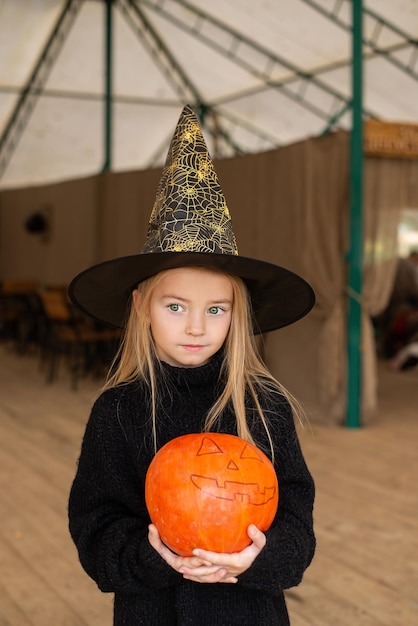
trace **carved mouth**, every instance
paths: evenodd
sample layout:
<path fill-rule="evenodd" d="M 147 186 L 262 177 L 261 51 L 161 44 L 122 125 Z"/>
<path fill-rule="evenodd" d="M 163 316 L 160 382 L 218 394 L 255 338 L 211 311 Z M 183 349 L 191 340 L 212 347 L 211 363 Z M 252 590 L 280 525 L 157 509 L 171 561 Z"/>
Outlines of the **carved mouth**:
<path fill-rule="evenodd" d="M 263 505 L 275 497 L 276 487 L 274 486 L 261 489 L 257 483 L 244 483 L 236 481 L 225 481 L 223 484 L 216 479 L 198 475 L 191 475 L 191 481 L 200 490 L 212 497 L 254 505 Z"/>

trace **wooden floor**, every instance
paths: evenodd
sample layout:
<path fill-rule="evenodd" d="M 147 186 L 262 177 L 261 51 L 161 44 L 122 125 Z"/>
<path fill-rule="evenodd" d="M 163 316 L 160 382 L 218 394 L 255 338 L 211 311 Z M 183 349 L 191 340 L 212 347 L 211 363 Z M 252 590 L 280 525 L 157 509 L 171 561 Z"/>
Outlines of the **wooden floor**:
<path fill-rule="evenodd" d="M 400 373 L 390 371 L 382 365 L 380 379 L 381 405 L 375 423 L 363 429 L 314 427 L 301 433 L 302 445 L 317 486 L 316 514 L 317 554 L 301 586 L 287 593 L 293 626 L 415 626 L 418 621 L 418 369 Z M 0 626 L 104 626 L 112 624 L 112 597 L 101 594 L 81 569 L 67 530 L 66 505 L 83 431 L 98 381 L 83 379 L 77 392 L 73 391 L 64 370 L 52 385 L 46 385 L 36 356 L 18 356 L 4 346 L 0 347 Z"/>

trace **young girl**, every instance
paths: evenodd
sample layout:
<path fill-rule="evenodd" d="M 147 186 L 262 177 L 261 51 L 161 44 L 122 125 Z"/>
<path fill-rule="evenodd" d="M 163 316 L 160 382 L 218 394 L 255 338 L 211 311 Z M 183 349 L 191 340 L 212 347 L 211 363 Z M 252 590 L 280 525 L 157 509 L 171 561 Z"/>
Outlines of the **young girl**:
<path fill-rule="evenodd" d="M 69 501 L 70 530 L 84 568 L 103 592 L 114 592 L 114 625 L 180 626 L 289 625 L 283 590 L 298 584 L 312 559 L 315 547 L 312 517 L 314 486 L 300 449 L 293 418 L 294 402 L 267 370 L 257 354 L 254 333 L 271 331 L 297 320 L 314 306 L 313 292 L 303 279 L 283 268 L 238 255 L 228 211 L 194 112 L 185 106 L 174 134 L 151 216 L 147 240 L 141 254 L 112 260 L 89 269 L 76 277 L 69 288 L 73 302 L 97 319 L 126 327 L 122 344 L 104 389 L 92 408 Z M 163 544 L 147 512 L 144 495 L 145 474 L 156 451 L 168 441 L 185 433 L 216 431 L 234 434 L 261 447 L 272 459 L 279 480 L 280 498 L 277 514 L 270 529 L 264 533 L 251 524 L 248 529 L 250 545 L 237 554 L 222 554 L 196 549 L 191 557 L 179 557 Z"/>

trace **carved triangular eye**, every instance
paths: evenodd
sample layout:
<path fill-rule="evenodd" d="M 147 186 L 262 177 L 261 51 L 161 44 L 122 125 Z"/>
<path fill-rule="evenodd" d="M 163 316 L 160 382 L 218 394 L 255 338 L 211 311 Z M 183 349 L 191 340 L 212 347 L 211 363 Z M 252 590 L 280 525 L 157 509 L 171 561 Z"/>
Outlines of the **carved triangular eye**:
<path fill-rule="evenodd" d="M 247 445 L 245 445 L 240 456 L 241 459 L 250 459 L 257 460 L 263 463 L 264 462 L 261 456 L 251 447 Z"/>
<path fill-rule="evenodd" d="M 201 445 L 197 453 L 197 456 L 208 454 L 223 454 L 223 452 L 219 446 L 210 438 L 205 436 L 202 441 Z"/>

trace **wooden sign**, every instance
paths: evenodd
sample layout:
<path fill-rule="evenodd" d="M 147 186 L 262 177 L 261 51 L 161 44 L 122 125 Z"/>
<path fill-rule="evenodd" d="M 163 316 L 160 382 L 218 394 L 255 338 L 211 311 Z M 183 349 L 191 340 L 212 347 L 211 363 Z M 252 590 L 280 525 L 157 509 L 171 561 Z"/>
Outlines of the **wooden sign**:
<path fill-rule="evenodd" d="M 366 155 L 370 156 L 400 158 L 418 158 L 418 125 L 414 124 L 386 122 L 375 120 L 367 120 L 364 124 L 364 151 Z"/>

